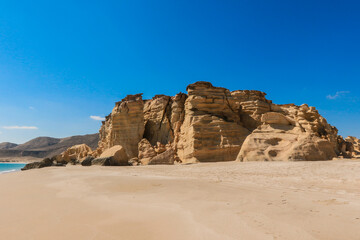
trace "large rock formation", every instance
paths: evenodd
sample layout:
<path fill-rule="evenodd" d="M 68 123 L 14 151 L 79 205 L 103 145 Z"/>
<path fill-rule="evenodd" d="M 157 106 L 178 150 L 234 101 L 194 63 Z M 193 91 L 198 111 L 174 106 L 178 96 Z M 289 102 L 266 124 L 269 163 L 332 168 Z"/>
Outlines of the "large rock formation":
<path fill-rule="evenodd" d="M 138 142 L 143 138 L 144 132 L 144 104 L 142 98 L 142 94 L 137 94 L 135 95 L 129 95 L 120 101 L 116 103 L 114 108 L 111 114 L 107 116 L 100 130 L 100 137 L 99 146 L 97 150 L 96 149 L 96 154 L 99 155 L 104 151 L 109 148 L 116 145 L 121 145 L 125 150 L 127 154 L 130 158 L 134 157 L 138 155 Z"/>
<path fill-rule="evenodd" d="M 125 150 L 132 164 L 170 164 L 174 162 L 188 163 L 218 161 L 250 161 L 327 160 L 339 156 L 345 156 L 353 154 L 350 145 L 354 144 L 344 140 L 337 133 L 337 129 L 329 124 L 318 112 L 314 107 L 310 107 L 305 104 L 298 106 L 293 104 L 279 105 L 273 103 L 265 98 L 266 94 L 260 91 L 242 90 L 230 91 L 224 88 L 214 86 L 208 82 L 197 82 L 186 87 L 188 94 L 180 93 L 173 97 L 162 95 L 158 95 L 148 100 L 142 100 L 141 94 L 128 96 L 116 104 L 111 114 L 107 116 L 100 130 L 100 136 L 99 147 L 91 154 L 95 157 L 99 157 L 105 150 L 120 144 Z"/>

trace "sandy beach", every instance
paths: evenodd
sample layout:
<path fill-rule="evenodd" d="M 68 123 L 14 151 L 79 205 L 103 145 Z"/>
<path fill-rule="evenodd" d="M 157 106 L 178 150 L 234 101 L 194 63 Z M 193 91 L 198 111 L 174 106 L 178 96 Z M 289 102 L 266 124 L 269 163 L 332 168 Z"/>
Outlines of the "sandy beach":
<path fill-rule="evenodd" d="M 252 162 L 242 163 L 236 162 L 165 166 L 117 167 L 84 167 L 78 166 L 54 167 L 0 175 L 1 208 L 0 221 L 0 239 L 25 239 L 29 240 L 58 239 L 205 239 L 360 239 L 360 161 L 338 161 L 321 162 Z"/>

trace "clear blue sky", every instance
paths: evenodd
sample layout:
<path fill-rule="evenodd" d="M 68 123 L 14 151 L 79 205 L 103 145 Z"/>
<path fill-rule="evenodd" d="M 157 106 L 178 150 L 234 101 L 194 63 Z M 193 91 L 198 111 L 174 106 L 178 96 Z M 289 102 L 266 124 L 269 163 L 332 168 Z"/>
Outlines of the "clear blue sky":
<path fill-rule="evenodd" d="M 244 89 L 264 90 L 275 103 L 306 103 L 317 108 L 329 122 L 337 127 L 343 136 L 354 135 L 360 137 L 360 1 L 252 0 L 208 0 L 200 1 L 192 0 L 170 1 L 166 0 L 88 1 L 65 0 L 59 1 L 19 1 L 0 0 L 0 142 L 7 141 L 21 143 L 38 136 L 66 137 L 72 135 L 98 132 L 101 122 L 90 118 L 90 116 L 104 116 L 111 112 L 115 102 L 127 95 L 143 91 L 145 99 L 157 94 L 173 95 L 180 91 L 185 92 L 187 84 L 200 80 L 210 81 L 216 86 L 223 86 L 231 90 Z M 20 127 L 34 127 L 29 129 Z"/>

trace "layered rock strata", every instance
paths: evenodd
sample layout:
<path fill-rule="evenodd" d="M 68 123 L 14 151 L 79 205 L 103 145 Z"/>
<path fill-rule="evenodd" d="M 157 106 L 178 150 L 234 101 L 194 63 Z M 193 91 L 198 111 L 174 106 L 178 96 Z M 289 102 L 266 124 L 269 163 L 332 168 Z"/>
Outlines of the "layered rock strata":
<path fill-rule="evenodd" d="M 132 158 L 138 155 L 138 142 L 143 138 L 144 132 L 144 103 L 142 99 L 142 94 L 137 94 L 135 95 L 129 95 L 116 104 L 110 115 L 106 117 L 106 121 L 104 121 L 102 126 L 100 130 L 100 137 L 99 146 L 95 154 L 100 155 L 103 151 L 116 145 L 120 145 L 124 148 L 126 153 L 128 157 Z"/>
<path fill-rule="evenodd" d="M 148 100 L 142 100 L 142 94 L 129 95 L 116 104 L 111 114 L 107 116 L 100 130 L 100 137 L 99 146 L 91 155 L 96 158 L 109 148 L 119 145 L 123 147 L 131 165 L 144 164 L 172 164 L 176 162 L 187 163 L 221 161 L 268 161 L 329 160 L 337 156 L 352 156 L 353 152 L 351 148 L 355 143 L 348 141 L 337 135 L 337 129 L 327 123 L 326 119 L 321 116 L 316 109 L 305 104 L 298 106 L 291 104 L 281 105 L 275 104 L 265 98 L 266 94 L 260 91 L 242 90 L 230 91 L 224 88 L 214 86 L 208 82 L 197 82 L 187 87 L 187 94 L 180 93 L 172 97 L 163 95 L 158 95 Z"/>

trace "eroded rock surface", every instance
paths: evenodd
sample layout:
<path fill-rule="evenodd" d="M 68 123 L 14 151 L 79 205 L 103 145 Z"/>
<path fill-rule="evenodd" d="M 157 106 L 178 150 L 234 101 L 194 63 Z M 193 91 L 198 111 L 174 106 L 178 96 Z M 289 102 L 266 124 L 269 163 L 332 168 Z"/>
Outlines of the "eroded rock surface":
<path fill-rule="evenodd" d="M 144 132 L 144 104 L 142 98 L 142 94 L 137 94 L 135 95 L 129 95 L 120 101 L 116 103 L 114 108 L 109 116 L 107 116 L 100 130 L 100 138 L 99 147 L 96 151 L 96 155 L 100 155 L 103 151 L 116 145 L 121 145 L 125 149 L 126 153 L 130 158 L 138 156 L 138 145 L 139 141 L 143 138 Z"/>
<path fill-rule="evenodd" d="M 188 163 L 200 162 L 231 161 L 236 159 L 240 161 L 285 161 L 308 160 L 329 160 L 338 156 L 348 157 L 353 156 L 358 144 L 354 139 L 345 140 L 337 134 L 337 129 L 327 123 L 326 119 L 321 116 L 316 109 L 305 104 L 299 106 L 292 104 L 278 105 L 267 99 L 264 92 L 252 90 L 237 90 L 232 92 L 225 88 L 215 87 L 210 82 L 197 82 L 187 87 L 187 94 L 180 93 L 172 97 L 163 95 L 157 95 L 148 100 L 142 100 L 142 94 L 129 95 L 116 104 L 111 114 L 107 116 L 100 130 L 100 136 L 99 147 L 90 154 L 98 158 L 111 147 L 121 145 L 125 151 L 130 165 L 147 164 L 171 164 L 175 162 Z M 97 161 L 102 165 L 110 164 L 107 157 L 102 157 Z"/>
<path fill-rule="evenodd" d="M 360 139 L 357 138 L 352 136 L 350 136 L 346 138 L 344 142 L 343 149 L 342 148 L 343 152 L 344 152 L 351 157 L 358 158 L 360 158 Z"/>
<path fill-rule="evenodd" d="M 68 163 L 73 161 L 77 161 L 77 160 L 81 162 L 81 160 L 92 154 L 92 149 L 88 146 L 85 144 L 78 144 L 80 145 L 75 145 L 69 148 L 62 153 L 56 157 L 56 161 L 59 162 Z"/>
<path fill-rule="evenodd" d="M 205 82 L 199 82 L 191 84 L 187 87 L 188 97 L 185 103 L 185 117 L 182 125 L 176 152 L 183 163 L 220 161 L 231 161 L 235 159 L 240 149 L 243 142 L 250 131 L 242 126 L 239 109 L 237 108 L 236 99 L 232 97 L 230 91 L 224 88 L 217 87 L 213 87 L 211 83 Z"/>

